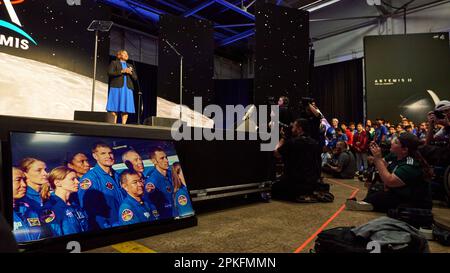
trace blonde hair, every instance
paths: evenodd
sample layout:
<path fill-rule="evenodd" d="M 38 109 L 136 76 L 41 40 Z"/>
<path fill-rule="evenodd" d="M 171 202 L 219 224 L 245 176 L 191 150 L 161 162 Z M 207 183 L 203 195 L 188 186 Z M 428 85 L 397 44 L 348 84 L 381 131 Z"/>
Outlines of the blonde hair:
<path fill-rule="evenodd" d="M 53 190 L 56 188 L 55 183 L 56 180 L 64 180 L 67 176 L 68 174 L 72 172 L 76 173 L 75 170 L 72 169 L 64 166 L 61 166 L 54 168 L 50 173 L 48 178 L 50 186 L 51 186 Z"/>
<path fill-rule="evenodd" d="M 119 55 L 123 53 L 124 52 L 128 52 L 126 50 L 120 49 L 122 50 L 118 50 L 116 54 L 116 57 L 119 58 Z"/>
<path fill-rule="evenodd" d="M 37 162 L 44 162 L 40 160 L 35 158 L 29 157 L 26 158 L 22 159 L 19 165 L 18 169 L 19 169 L 26 173 L 27 172 L 28 172 L 33 164 Z"/>
<path fill-rule="evenodd" d="M 37 162 L 41 162 L 46 163 L 41 160 L 35 158 L 29 157 L 22 159 L 19 165 L 19 169 L 25 173 L 27 173 L 30 169 L 33 164 Z M 50 186 L 48 183 L 42 185 L 40 193 L 40 196 L 44 202 L 50 198 Z M 28 186 L 28 182 L 27 180 L 27 184 Z"/>

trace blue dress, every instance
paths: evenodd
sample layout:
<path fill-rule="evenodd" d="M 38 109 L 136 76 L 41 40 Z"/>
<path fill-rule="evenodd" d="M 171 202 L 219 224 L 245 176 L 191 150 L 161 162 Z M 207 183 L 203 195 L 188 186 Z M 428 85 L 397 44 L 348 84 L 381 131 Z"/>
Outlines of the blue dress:
<path fill-rule="evenodd" d="M 106 108 L 108 112 L 136 113 L 135 112 L 134 99 L 133 95 L 133 91 L 127 87 L 127 78 L 124 74 L 124 86 L 120 88 L 111 87 L 109 91 L 107 106 Z M 126 62 L 120 61 L 123 69 L 127 68 Z"/>

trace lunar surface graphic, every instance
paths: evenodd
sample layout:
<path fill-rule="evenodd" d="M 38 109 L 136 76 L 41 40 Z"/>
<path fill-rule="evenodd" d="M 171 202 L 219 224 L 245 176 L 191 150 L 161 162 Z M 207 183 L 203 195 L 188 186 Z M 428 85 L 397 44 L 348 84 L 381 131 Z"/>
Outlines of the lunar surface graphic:
<path fill-rule="evenodd" d="M 91 107 L 92 85 L 92 78 L 88 77 L 51 65 L 32 60 L 3 53 L 0 53 L 0 115 L 5 115 L 54 119 L 73 120 L 75 110 L 89 111 Z M 183 116 L 182 120 L 186 122 L 189 126 L 212 127 L 214 121 L 184 106 L 182 110 Z M 178 119 L 179 117 L 179 105 L 158 97 L 157 102 L 157 116 Z M 107 84 L 97 81 L 94 107 L 94 111 L 106 111 L 108 88 Z"/>

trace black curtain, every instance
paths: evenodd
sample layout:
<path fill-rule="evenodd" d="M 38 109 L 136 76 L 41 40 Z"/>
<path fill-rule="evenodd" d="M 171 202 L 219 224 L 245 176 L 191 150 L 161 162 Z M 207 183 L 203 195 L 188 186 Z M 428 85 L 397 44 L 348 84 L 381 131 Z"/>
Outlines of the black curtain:
<path fill-rule="evenodd" d="M 313 72 L 311 89 L 313 98 L 316 98 L 318 106 L 329 122 L 335 117 L 342 121 L 351 122 L 349 121 L 359 122 L 363 122 L 363 76 L 362 59 L 356 59 L 354 60 L 315 67 Z"/>
<path fill-rule="evenodd" d="M 157 77 L 158 67 L 153 65 L 148 64 L 130 60 L 127 62 L 131 64 L 135 67 L 138 77 L 138 81 L 133 83 L 135 88 L 134 93 L 134 98 L 136 113 L 129 115 L 128 124 L 137 124 L 138 98 L 138 91 L 141 90 L 142 94 L 142 98 L 141 105 L 143 105 L 143 111 L 141 117 L 141 125 L 145 119 L 152 116 L 156 116 L 157 108 L 156 110 L 157 102 Z M 110 56 L 110 61 L 114 60 L 117 57 L 113 56 Z M 120 121 L 120 116 L 118 120 Z"/>
<path fill-rule="evenodd" d="M 214 99 L 214 103 L 218 105 L 225 111 L 226 105 L 242 105 L 245 107 L 253 103 L 253 79 L 227 79 L 225 80 L 214 80 L 214 91 L 215 95 Z M 224 127 L 229 129 L 233 125 L 234 121 L 227 121 L 224 114 Z"/>

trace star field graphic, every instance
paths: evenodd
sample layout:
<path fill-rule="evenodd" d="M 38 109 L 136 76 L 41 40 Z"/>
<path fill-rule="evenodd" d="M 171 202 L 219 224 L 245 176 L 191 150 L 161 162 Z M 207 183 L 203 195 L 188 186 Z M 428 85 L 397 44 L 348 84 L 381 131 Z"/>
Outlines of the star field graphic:
<path fill-rule="evenodd" d="M 93 19 L 100 20 L 109 20 L 110 16 L 109 8 L 91 1 L 83 1 L 81 6 L 69 6 L 66 1 L 58 0 L 50 0 L 46 1 L 38 0 L 25 0 L 24 2 L 13 5 L 22 25 L 22 29 L 32 37 L 37 42 L 37 46 L 31 43 L 28 50 L 5 46 L 0 46 L 0 51 L 9 54 L 34 60 L 59 67 L 86 76 L 92 76 L 93 67 L 94 41 L 95 37 L 93 32 L 88 32 L 87 28 Z M 98 61 L 97 78 L 103 82 L 107 82 L 107 76 L 105 72 L 108 65 L 109 51 L 109 37 L 105 34 L 100 33 L 99 38 Z M 0 19 L 6 21 L 10 22 L 10 17 L 3 2 L 0 6 Z M 8 37 L 10 36 L 19 37 L 16 33 L 5 28 L 0 28 L 0 33 Z"/>
<path fill-rule="evenodd" d="M 169 41 L 183 56 L 183 104 L 192 108 L 194 95 L 203 97 L 203 105 L 212 103 L 214 82 L 213 83 L 214 67 L 214 49 L 213 30 L 212 23 L 205 20 L 201 20 L 164 15 L 160 21 L 160 30 L 158 72 L 158 96 L 179 104 L 179 81 L 180 77 L 179 68 L 179 57 L 163 40 Z"/>
<path fill-rule="evenodd" d="M 308 64 L 309 16 L 308 12 L 266 4 L 260 1 L 256 5 L 256 43 L 255 78 L 255 104 L 268 104 L 271 96 L 277 101 L 279 96 L 283 95 L 288 96 L 291 102 L 291 106 L 297 106 L 301 97 L 307 95 L 306 88 L 308 73 Z"/>

